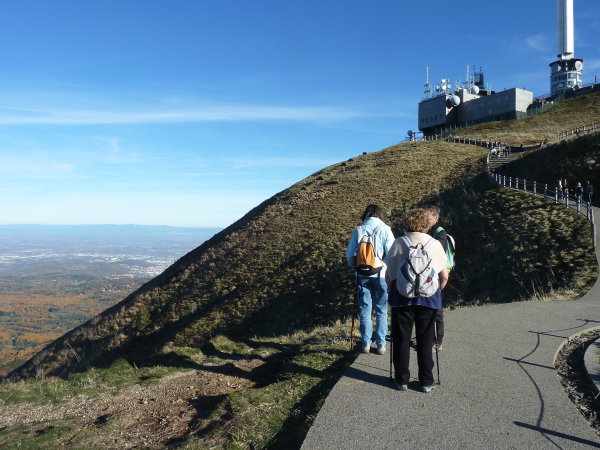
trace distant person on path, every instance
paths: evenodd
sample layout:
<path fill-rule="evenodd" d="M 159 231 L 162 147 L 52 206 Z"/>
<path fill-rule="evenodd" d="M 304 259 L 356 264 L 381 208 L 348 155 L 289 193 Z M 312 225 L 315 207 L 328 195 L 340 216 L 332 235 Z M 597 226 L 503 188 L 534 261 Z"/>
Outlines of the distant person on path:
<path fill-rule="evenodd" d="M 428 234 L 440 242 L 445 253 L 447 256 L 448 244 L 448 237 L 444 228 L 439 225 L 440 212 L 440 208 L 436 206 L 430 205 L 425 208 L 428 212 L 430 216 L 430 227 L 428 231 Z M 442 308 L 437 310 L 435 316 L 435 323 L 437 334 L 437 350 L 441 351 L 443 347 L 442 346 L 444 335 L 444 309 L 442 303 Z"/>
<path fill-rule="evenodd" d="M 562 182 L 563 197 L 566 199 L 568 199 L 569 195 L 569 191 L 567 179 L 565 177 Z"/>
<path fill-rule="evenodd" d="M 376 318 L 375 337 L 377 348 L 376 352 L 381 355 L 385 354 L 386 347 L 388 300 L 387 287 L 385 282 L 386 270 L 386 265 L 384 261 L 394 241 L 394 237 L 390 227 L 383 222 L 384 216 L 379 206 L 375 204 L 367 206 L 361 218 L 364 223 L 355 229 L 347 246 L 346 253 L 348 264 L 357 270 L 356 276 L 357 304 L 359 311 L 361 340 L 361 352 L 370 353 L 373 334 L 372 315 L 374 309 Z M 357 254 L 363 249 L 368 247 L 367 241 L 370 241 L 379 267 L 377 272 L 369 275 L 369 271 L 356 267 Z"/>
<path fill-rule="evenodd" d="M 589 182 L 591 181 L 586 181 L 586 185 L 585 188 L 588 200 L 588 201 L 591 205 L 592 201 L 592 197 L 594 192 L 593 185 Z"/>
<path fill-rule="evenodd" d="M 584 191 L 584 190 L 580 182 L 578 182 L 576 187 L 575 190 L 576 199 L 579 204 L 581 202 Z"/>
<path fill-rule="evenodd" d="M 407 234 L 395 240 L 390 250 L 387 261 L 388 265 L 386 280 L 390 294 L 391 316 L 393 347 L 393 360 L 395 371 L 395 388 L 403 391 L 407 390 L 410 377 L 409 365 L 410 351 L 410 342 L 413 326 L 416 325 L 418 368 L 418 376 L 423 392 L 430 392 L 434 385 L 432 348 L 434 343 L 434 324 L 436 311 L 442 307 L 442 292 L 448 280 L 448 272 L 446 266 L 447 259 L 441 243 L 427 234 L 430 228 L 430 213 L 424 209 L 416 209 L 408 212 L 404 224 Z M 410 252 L 414 253 L 419 250 L 427 253 L 431 271 L 429 275 L 420 279 L 436 289 L 431 296 L 410 297 L 400 294 L 406 291 L 407 286 L 405 282 Z"/>
<path fill-rule="evenodd" d="M 556 190 L 558 198 L 558 200 L 562 200 L 563 196 L 563 192 L 562 179 L 559 178 L 556 182 Z"/>

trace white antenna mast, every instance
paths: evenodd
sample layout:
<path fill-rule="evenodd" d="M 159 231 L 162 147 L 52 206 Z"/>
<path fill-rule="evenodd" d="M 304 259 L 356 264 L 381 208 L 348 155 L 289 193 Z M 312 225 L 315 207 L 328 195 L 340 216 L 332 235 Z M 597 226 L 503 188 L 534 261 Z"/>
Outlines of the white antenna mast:
<path fill-rule="evenodd" d="M 471 86 L 470 73 L 470 68 L 469 64 L 467 64 L 466 69 L 466 86 L 465 86 L 467 90 L 470 90 Z"/>
<path fill-rule="evenodd" d="M 426 67 L 426 82 L 424 86 L 425 87 L 424 92 L 426 96 L 426 98 L 430 98 L 432 93 L 431 84 L 430 86 L 429 79 L 429 69 L 427 65 Z"/>

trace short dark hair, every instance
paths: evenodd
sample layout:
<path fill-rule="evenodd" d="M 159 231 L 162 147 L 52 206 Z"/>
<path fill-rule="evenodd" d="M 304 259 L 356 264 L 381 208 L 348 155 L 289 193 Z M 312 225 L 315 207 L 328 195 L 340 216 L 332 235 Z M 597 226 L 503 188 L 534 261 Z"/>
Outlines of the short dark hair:
<path fill-rule="evenodd" d="M 376 217 L 382 220 L 384 219 L 384 215 L 380 207 L 376 204 L 371 204 L 366 207 L 366 208 L 361 217 L 362 222 L 363 221 L 370 217 Z"/>
<path fill-rule="evenodd" d="M 439 207 L 434 205 L 428 205 L 423 208 L 427 211 L 428 211 L 434 216 L 440 216 L 440 213 L 441 211 Z"/>

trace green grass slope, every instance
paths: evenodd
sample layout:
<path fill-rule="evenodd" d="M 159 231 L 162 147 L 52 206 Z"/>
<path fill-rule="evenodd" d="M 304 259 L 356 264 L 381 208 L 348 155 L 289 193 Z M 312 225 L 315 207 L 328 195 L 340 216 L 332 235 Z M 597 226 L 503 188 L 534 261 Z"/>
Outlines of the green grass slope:
<path fill-rule="evenodd" d="M 590 181 L 596 188 L 600 187 L 600 134 L 594 134 L 562 142 L 541 150 L 525 152 L 523 156 L 505 167 L 504 171 L 512 176 L 536 181 L 548 184 L 549 188 L 553 188 L 558 178 L 566 178 L 571 189 L 575 188 L 577 182 L 581 182 L 583 187 L 586 180 Z M 600 198 L 600 190 L 595 197 L 596 203 Z"/>
<path fill-rule="evenodd" d="M 485 123 L 463 129 L 452 134 L 456 136 L 468 137 L 476 139 L 506 142 L 513 146 L 517 146 L 523 143 L 526 147 L 546 139 L 550 142 L 556 142 L 558 133 L 591 123 L 600 121 L 600 91 L 593 94 L 570 99 L 560 103 L 544 113 L 513 121 L 500 121 Z"/>
<path fill-rule="evenodd" d="M 241 337 L 278 335 L 329 323 L 349 315 L 352 295 L 352 273 L 345 263 L 344 250 L 348 238 L 366 203 L 377 202 L 390 212 L 390 221 L 398 233 L 402 212 L 422 203 L 439 203 L 447 213 L 446 224 L 458 241 L 459 265 L 446 295 L 446 302 L 451 305 L 476 304 L 491 301 L 511 301 L 528 297 L 535 290 L 543 291 L 571 284 L 576 277 L 573 268 L 556 265 L 551 280 L 545 267 L 535 261 L 537 254 L 522 246 L 523 238 L 541 248 L 548 246 L 557 251 L 581 252 L 585 260 L 586 236 L 576 236 L 557 245 L 548 245 L 558 235 L 541 224 L 569 233 L 571 221 L 580 220 L 558 207 L 548 215 L 546 203 L 522 195 L 515 204 L 514 195 L 493 190 L 483 175 L 485 150 L 478 147 L 437 142 L 423 142 L 398 145 L 325 168 L 268 200 L 231 226 L 180 260 L 164 273 L 117 305 L 53 343 L 12 374 L 12 379 L 49 375 L 62 375 L 94 365 L 105 365 L 124 355 L 138 361 L 170 345 L 199 347 L 212 336 L 223 334 Z M 523 224 L 520 207 L 540 210 Z"/>

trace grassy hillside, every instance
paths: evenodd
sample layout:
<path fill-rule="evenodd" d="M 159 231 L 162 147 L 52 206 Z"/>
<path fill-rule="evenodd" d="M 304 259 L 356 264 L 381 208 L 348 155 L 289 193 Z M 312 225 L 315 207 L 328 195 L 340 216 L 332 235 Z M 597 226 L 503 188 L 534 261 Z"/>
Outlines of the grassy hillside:
<path fill-rule="evenodd" d="M 600 184 L 600 134 L 594 134 L 571 140 L 561 142 L 542 150 L 526 152 L 519 160 L 508 165 L 504 170 L 514 176 L 522 178 L 526 177 L 531 180 L 535 180 L 542 183 L 546 183 L 553 188 L 558 178 L 567 178 L 570 188 L 574 188 L 577 182 L 581 182 L 583 187 L 586 180 L 590 181 L 596 188 L 595 201 L 600 200 L 600 192 L 598 188 Z"/>
<path fill-rule="evenodd" d="M 584 218 L 554 204 L 521 193 L 493 188 L 484 174 L 485 148 L 440 142 L 414 142 L 394 146 L 327 167 L 274 196 L 185 257 L 117 305 L 54 342 L 11 375 L 12 380 L 35 378 L 43 381 L 8 384 L 0 387 L 0 402 L 15 409 L 4 419 L 0 412 L 0 444 L 14 441 L 17 435 L 24 445 L 36 446 L 45 436 L 70 446 L 85 442 L 118 446 L 126 436 L 141 445 L 273 447 L 287 448 L 298 446 L 327 391 L 354 356 L 347 349 L 352 297 L 352 272 L 345 263 L 344 248 L 366 204 L 376 202 L 386 209 L 394 232 L 400 234 L 401 217 L 407 209 L 431 202 L 442 206 L 445 226 L 457 241 L 457 264 L 444 298 L 449 307 L 515 301 L 550 293 L 569 298 L 583 293 L 597 274 L 589 233 L 577 232 L 587 226 Z M 131 420 L 134 411 L 108 406 L 109 413 L 99 413 L 86 421 L 66 407 L 76 393 L 101 406 L 107 397 L 118 395 L 123 408 L 142 396 L 170 385 L 184 403 L 173 415 L 182 418 L 171 428 L 152 416 Z M 492 125 L 503 133 L 540 140 L 550 125 L 562 128 L 564 122 L 556 110 L 579 116 L 577 125 L 592 119 L 582 115 L 582 105 L 597 104 L 598 95 L 567 102 L 542 115 L 521 121 Z M 12 419 L 25 402 L 54 403 L 64 409 L 62 422 L 21 426 Z M 134 437 L 139 423 L 148 424 L 157 422 L 150 434 L 163 437 L 148 443 Z M 479 126 L 462 132 L 485 138 Z M 155 402 L 166 396 L 152 394 Z M 167 401 L 161 408 L 175 408 Z"/>
<path fill-rule="evenodd" d="M 478 139 L 507 142 L 512 145 L 518 146 L 522 143 L 526 146 L 538 143 L 546 138 L 551 143 L 556 141 L 558 132 L 572 129 L 590 123 L 600 121 L 600 92 L 567 100 L 558 104 L 546 112 L 515 121 L 499 121 L 481 124 L 458 131 L 452 135 Z"/>
<path fill-rule="evenodd" d="M 449 143 L 414 143 L 392 147 L 326 168 L 303 180 L 257 207 L 240 220 L 180 260 L 163 274 L 120 303 L 50 346 L 16 373 L 20 376 L 34 376 L 41 370 L 48 375 L 57 375 L 92 364 L 107 363 L 131 346 L 151 354 L 170 342 L 179 345 L 198 345 L 209 337 L 221 333 L 250 336 L 279 334 L 327 323 L 348 315 L 348 305 L 352 290 L 351 273 L 344 261 L 345 245 L 365 205 L 376 201 L 395 214 L 423 201 L 436 198 L 441 192 L 475 178 L 483 169 L 484 150 L 471 146 L 451 146 L 452 158 L 448 157 Z"/>

